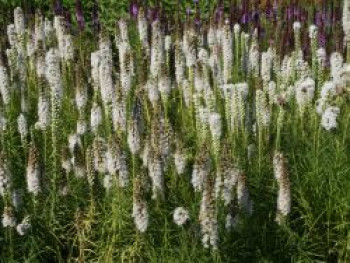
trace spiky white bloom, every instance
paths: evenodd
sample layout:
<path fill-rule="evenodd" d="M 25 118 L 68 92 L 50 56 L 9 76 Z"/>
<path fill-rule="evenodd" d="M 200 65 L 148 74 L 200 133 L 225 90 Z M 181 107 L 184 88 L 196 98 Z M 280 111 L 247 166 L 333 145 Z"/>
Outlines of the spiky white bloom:
<path fill-rule="evenodd" d="M 271 105 L 275 103 L 276 101 L 277 86 L 275 82 L 274 81 L 270 81 L 268 85 L 268 89 L 267 91 L 269 100 L 269 104 Z"/>
<path fill-rule="evenodd" d="M 248 67 L 250 71 L 251 72 L 255 75 L 253 76 L 258 76 L 260 69 L 260 61 L 259 63 L 260 53 L 257 44 L 255 44 L 253 43 L 250 48 L 249 52 Z"/>
<path fill-rule="evenodd" d="M 245 82 L 241 83 L 238 83 L 234 85 L 234 87 L 237 91 L 242 97 L 245 101 L 246 100 L 248 96 L 249 88 L 248 84 Z"/>
<path fill-rule="evenodd" d="M 47 52 L 46 57 L 46 78 L 50 86 L 51 90 L 52 97 L 59 102 L 61 99 L 63 95 L 62 84 L 62 80 L 61 76 L 60 67 L 59 53 L 57 49 L 52 48 Z"/>
<path fill-rule="evenodd" d="M 121 101 L 121 102 L 113 104 L 112 112 L 113 120 L 113 124 L 114 130 L 117 130 L 126 131 L 126 105 L 125 101 Z"/>
<path fill-rule="evenodd" d="M 87 131 L 87 122 L 85 120 L 80 118 L 80 119 L 77 120 L 76 130 L 77 134 L 82 135 L 86 133 Z"/>
<path fill-rule="evenodd" d="M 348 63 L 344 65 L 343 70 L 344 75 L 343 76 L 343 80 L 345 83 L 350 82 L 350 63 Z"/>
<path fill-rule="evenodd" d="M 323 48 L 319 48 L 317 51 L 317 57 L 318 63 L 320 66 L 320 67 L 324 68 L 326 66 L 327 54 L 325 49 Z"/>
<path fill-rule="evenodd" d="M 23 11 L 21 7 L 16 7 L 14 10 L 14 22 L 16 30 L 17 35 L 24 35 L 25 33 L 25 23 Z"/>
<path fill-rule="evenodd" d="M 170 94 L 171 90 L 171 81 L 169 77 L 165 75 L 163 75 L 159 77 L 158 82 L 158 88 L 162 95 L 163 96 L 168 96 Z"/>
<path fill-rule="evenodd" d="M 310 25 L 309 28 L 309 38 L 314 39 L 318 36 L 317 35 L 318 31 L 317 26 L 313 25 Z"/>
<path fill-rule="evenodd" d="M 163 169 L 162 160 L 161 162 L 160 157 L 151 158 L 149 162 L 148 171 L 149 169 L 149 175 L 151 179 L 152 183 L 152 199 L 163 198 L 164 196 L 164 186 Z"/>
<path fill-rule="evenodd" d="M 36 73 L 39 78 L 43 78 L 45 77 L 46 69 L 45 55 L 43 50 L 41 49 L 43 48 L 41 45 L 40 49 L 40 53 L 39 50 L 36 57 L 35 65 Z"/>
<path fill-rule="evenodd" d="M 132 216 L 134 219 L 135 224 L 138 230 L 143 233 L 147 230 L 148 225 L 149 221 L 149 216 L 146 202 L 142 200 L 134 200 L 133 205 L 133 209 Z"/>
<path fill-rule="evenodd" d="M 274 175 L 278 183 L 279 188 L 278 192 L 277 201 L 277 213 L 276 220 L 278 224 L 282 224 L 283 218 L 287 216 L 290 212 L 291 208 L 291 200 L 290 181 L 288 173 L 286 167 L 286 162 L 283 153 L 276 151 L 274 155 L 273 161 Z"/>
<path fill-rule="evenodd" d="M 107 191 L 110 190 L 110 189 L 113 185 L 113 177 L 109 174 L 105 174 L 103 180 L 103 186 Z"/>
<path fill-rule="evenodd" d="M 293 58 L 286 55 L 285 55 L 282 61 L 281 72 L 282 81 L 285 83 L 289 83 L 288 82 L 293 75 L 294 69 L 294 63 Z"/>
<path fill-rule="evenodd" d="M 87 103 L 88 99 L 87 93 L 87 89 L 85 85 L 84 86 L 76 88 L 75 97 L 75 102 L 78 110 L 81 111 L 83 110 Z"/>
<path fill-rule="evenodd" d="M 183 54 L 181 48 L 178 46 L 180 45 L 179 42 L 176 46 L 175 51 L 175 73 L 176 81 L 178 85 L 182 85 L 183 81 L 184 81 L 185 71 L 185 63 Z"/>
<path fill-rule="evenodd" d="M 26 118 L 22 112 L 17 119 L 18 129 L 18 131 L 21 137 L 21 140 L 24 141 L 28 135 L 28 127 Z"/>
<path fill-rule="evenodd" d="M 293 30 L 295 31 L 299 31 L 301 28 L 301 23 L 298 21 L 297 21 L 293 23 Z"/>
<path fill-rule="evenodd" d="M 152 76 L 154 77 L 158 77 L 159 73 L 160 75 L 161 66 L 163 62 L 164 55 L 163 52 L 164 47 L 164 43 L 160 27 L 160 22 L 157 20 L 152 23 L 152 35 L 151 52 L 150 71 Z"/>
<path fill-rule="evenodd" d="M 44 30 L 45 40 L 48 39 L 52 38 L 53 35 L 55 30 L 53 26 L 52 21 L 47 18 L 45 18 L 44 25 Z"/>
<path fill-rule="evenodd" d="M 196 69 L 194 76 L 194 85 L 195 91 L 198 93 L 196 94 L 195 95 L 199 96 L 200 94 L 204 89 L 205 82 L 203 77 Z"/>
<path fill-rule="evenodd" d="M 217 42 L 216 29 L 211 25 L 209 28 L 207 35 L 208 46 L 212 49 L 215 44 L 216 46 Z"/>
<path fill-rule="evenodd" d="M 346 41 L 350 41 L 350 4 L 348 0 L 344 0 L 343 3 L 343 13 L 342 20 L 343 30 L 345 35 L 345 39 Z"/>
<path fill-rule="evenodd" d="M 101 95 L 103 101 L 105 105 L 111 102 L 113 97 L 115 96 L 115 92 L 112 77 L 112 51 L 109 49 L 103 49 L 105 50 L 100 50 L 99 54 L 100 58 L 99 69 L 99 80 Z"/>
<path fill-rule="evenodd" d="M 224 25 L 224 29 L 222 37 L 222 45 L 223 61 L 223 65 L 224 83 L 226 84 L 230 82 L 231 80 L 232 74 L 233 54 L 232 50 L 233 40 L 231 31 L 229 25 Z"/>
<path fill-rule="evenodd" d="M 184 79 L 184 81 L 182 83 L 183 98 L 185 103 L 186 107 L 189 107 L 191 103 L 193 95 L 191 91 L 190 84 L 188 80 L 186 79 Z"/>
<path fill-rule="evenodd" d="M 41 190 L 40 183 L 40 171 L 39 162 L 38 158 L 39 158 L 38 154 L 39 154 L 37 149 L 33 144 L 30 149 L 27 167 L 26 174 L 27 184 L 27 188 L 28 192 L 33 194 L 34 196 L 38 195 Z"/>
<path fill-rule="evenodd" d="M 307 78 L 307 79 L 300 81 L 296 84 L 296 100 L 298 105 L 302 108 L 311 103 L 314 97 L 315 91 L 315 81 L 311 78 Z"/>
<path fill-rule="evenodd" d="M 202 196 L 200 207 L 200 211 L 199 218 L 201 227 L 202 239 L 203 246 L 208 249 L 211 245 L 213 249 L 217 249 L 218 247 L 219 236 L 218 235 L 218 225 L 216 211 L 214 204 L 213 205 L 214 200 L 212 191 L 211 187 L 206 184 Z"/>
<path fill-rule="evenodd" d="M 65 33 L 65 24 L 64 17 L 60 16 L 55 16 L 54 19 L 54 27 L 56 31 L 56 36 L 58 44 L 59 57 L 62 59 L 64 59 L 65 55 L 65 41 L 64 37 Z"/>
<path fill-rule="evenodd" d="M 64 44 L 64 58 L 66 61 L 70 61 L 74 59 L 74 55 L 75 49 L 74 51 L 73 36 L 70 34 L 65 34 L 63 38 Z"/>
<path fill-rule="evenodd" d="M 101 174 L 102 174 L 106 173 L 107 169 L 107 164 L 106 151 L 107 151 L 105 139 L 102 137 L 96 136 L 93 142 L 93 148 L 94 156 L 93 154 L 94 160 L 93 158 L 94 163 L 94 167 L 97 172 Z"/>
<path fill-rule="evenodd" d="M 11 197 L 12 203 L 15 209 L 18 210 L 23 203 L 23 189 L 15 189 L 12 191 L 12 195 Z"/>
<path fill-rule="evenodd" d="M 225 219 L 225 226 L 226 230 L 228 230 L 237 226 L 238 222 L 238 216 L 232 217 L 232 215 L 231 214 L 227 214 L 226 218 Z"/>
<path fill-rule="evenodd" d="M 198 53 L 198 60 L 204 64 L 205 65 L 209 65 L 209 55 L 207 50 L 203 48 L 201 48 Z"/>
<path fill-rule="evenodd" d="M 116 155 L 118 154 L 115 151 L 115 149 L 113 149 L 110 147 L 106 153 L 107 170 L 110 175 L 116 175 L 118 168 L 118 157 Z"/>
<path fill-rule="evenodd" d="M 92 85 L 95 91 L 96 92 L 97 92 L 99 88 L 100 78 L 99 70 L 100 64 L 100 52 L 99 50 L 91 53 L 91 69 Z"/>
<path fill-rule="evenodd" d="M 205 125 L 209 124 L 210 114 L 210 110 L 208 108 L 204 107 L 198 107 L 200 108 L 196 109 L 198 112 L 200 122 Z"/>
<path fill-rule="evenodd" d="M 210 114 L 209 121 L 209 125 L 211 133 L 214 138 L 218 139 L 221 137 L 222 131 L 222 126 L 221 115 L 218 113 L 214 112 Z"/>
<path fill-rule="evenodd" d="M 34 34 L 35 48 L 36 50 L 38 47 L 38 45 L 39 41 L 43 42 L 45 37 L 44 26 L 44 17 L 40 14 L 42 13 L 36 13 L 35 18 Z"/>
<path fill-rule="evenodd" d="M 182 207 L 178 207 L 174 210 L 173 215 L 173 219 L 176 225 L 177 224 L 179 226 L 183 225 L 190 219 L 189 212 L 185 209 Z"/>
<path fill-rule="evenodd" d="M 320 115 L 322 115 L 324 111 L 329 105 L 326 99 L 321 97 L 322 98 L 317 99 L 316 102 L 316 112 Z"/>
<path fill-rule="evenodd" d="M 5 193 L 11 188 L 11 177 L 7 161 L 1 153 L 0 158 L 0 195 L 4 197 Z"/>
<path fill-rule="evenodd" d="M 168 51 L 166 52 L 170 51 L 170 50 L 172 46 L 172 42 L 171 35 L 166 35 L 164 41 L 164 47 L 165 51 Z"/>
<path fill-rule="evenodd" d="M 50 105 L 49 101 L 46 96 L 42 95 L 40 95 L 38 101 L 38 124 L 37 122 L 38 127 L 42 130 L 46 130 L 46 129 L 50 124 L 51 122 Z"/>
<path fill-rule="evenodd" d="M 7 124 L 7 120 L 3 115 L 1 111 L 0 112 L 0 132 L 4 132 L 6 129 Z"/>
<path fill-rule="evenodd" d="M 280 183 L 280 188 L 279 186 L 277 201 L 277 213 L 276 220 L 278 224 L 282 224 L 283 220 L 283 217 L 285 217 L 290 213 L 291 207 L 291 200 L 290 187 L 289 178 L 288 181 L 284 181 Z"/>
<path fill-rule="evenodd" d="M 18 70 L 18 57 L 17 52 L 15 48 L 8 48 L 10 49 L 6 49 L 6 54 L 10 71 L 14 71 Z"/>
<path fill-rule="evenodd" d="M 119 35 L 122 43 L 123 42 L 129 42 L 129 35 L 127 22 L 123 19 L 119 19 L 118 23 L 119 29 Z"/>
<path fill-rule="evenodd" d="M 76 146 L 81 147 L 82 145 L 81 139 L 79 134 L 73 133 L 75 134 L 70 134 L 68 137 L 68 141 L 70 152 L 73 154 L 74 149 Z"/>
<path fill-rule="evenodd" d="M 8 105 L 10 101 L 10 94 L 9 79 L 6 68 L 2 65 L 0 65 L 0 94 L 2 98 L 5 105 Z"/>
<path fill-rule="evenodd" d="M 15 227 L 16 225 L 16 219 L 13 214 L 12 208 L 8 207 L 5 207 L 4 210 L 2 218 L 2 224 L 4 228 L 9 227 Z"/>
<path fill-rule="evenodd" d="M 137 22 L 138 27 L 138 31 L 140 39 L 140 42 L 144 44 L 144 45 L 147 44 L 148 46 L 148 26 L 144 11 L 143 9 L 140 9 L 138 15 L 138 24 Z"/>
<path fill-rule="evenodd" d="M 321 125 L 328 131 L 332 130 L 337 128 L 337 118 L 340 113 L 340 109 L 339 107 L 331 106 L 333 107 L 328 107 L 324 112 L 322 116 Z"/>
<path fill-rule="evenodd" d="M 197 58 L 196 54 L 197 36 L 195 31 L 193 27 L 192 27 L 185 29 L 183 40 L 183 51 L 185 55 L 186 62 L 186 66 L 189 68 L 195 65 L 196 60 Z"/>
<path fill-rule="evenodd" d="M 61 162 L 61 166 L 65 171 L 68 175 L 72 170 L 72 163 L 71 159 L 67 156 L 63 156 Z M 72 159 L 73 161 L 74 162 L 75 162 L 75 158 L 74 155 Z"/>
<path fill-rule="evenodd" d="M 16 29 L 14 24 L 11 24 L 7 26 L 7 37 L 11 47 L 14 47 L 16 45 L 17 41 L 17 36 Z"/>
<path fill-rule="evenodd" d="M 91 128 L 94 133 L 96 133 L 99 127 L 102 122 L 102 111 L 100 106 L 96 103 L 94 103 L 91 109 L 91 117 L 90 122 Z"/>
<path fill-rule="evenodd" d="M 158 86 L 155 79 L 152 78 L 148 80 L 146 86 L 146 90 L 148 90 L 148 97 L 153 106 L 153 107 L 157 107 L 156 106 L 160 98 L 160 96 Z"/>
<path fill-rule="evenodd" d="M 132 154 L 136 154 L 140 149 L 140 135 L 137 123 L 135 120 L 132 120 L 129 125 L 128 132 L 127 143 L 128 141 L 129 148 Z"/>
<path fill-rule="evenodd" d="M 193 166 L 193 169 L 191 177 L 191 183 L 193 187 L 196 192 L 201 192 L 203 189 L 203 185 L 208 175 L 208 172 L 206 167 L 195 163 Z"/>
<path fill-rule="evenodd" d="M 271 117 L 271 113 L 266 100 L 266 95 L 264 91 L 262 90 L 257 90 L 256 93 L 256 114 L 257 118 L 258 126 L 267 127 L 270 125 Z"/>
<path fill-rule="evenodd" d="M 239 169 L 235 168 L 231 168 L 225 171 L 224 172 L 224 177 L 222 193 L 222 198 L 224 201 L 225 206 L 229 205 L 233 199 L 233 190 L 234 186 L 236 186 L 238 178 L 241 172 Z"/>
<path fill-rule="evenodd" d="M 178 150 L 177 150 L 174 155 L 175 169 L 176 167 L 177 174 L 182 175 L 185 171 L 187 161 L 186 156 L 186 155 L 181 152 Z"/>
<path fill-rule="evenodd" d="M 272 56 L 270 52 L 263 52 L 261 56 L 261 76 L 264 82 L 267 83 L 269 82 L 271 78 L 272 60 Z"/>
<path fill-rule="evenodd" d="M 343 70 L 343 55 L 338 52 L 334 52 L 331 54 L 330 61 L 331 69 L 331 73 L 333 81 L 337 83 L 341 83 L 341 77 Z"/>
<path fill-rule="evenodd" d="M 286 171 L 285 170 L 285 162 L 283 154 L 281 152 L 275 151 L 273 158 L 273 162 L 274 176 L 276 180 L 280 180 L 283 176 Z"/>
<path fill-rule="evenodd" d="M 16 230 L 18 234 L 22 236 L 26 234 L 30 230 L 32 226 L 31 225 L 29 216 L 28 216 L 24 217 L 24 218 L 21 223 L 16 226 Z"/>
<path fill-rule="evenodd" d="M 26 49 L 27 55 L 29 58 L 33 58 L 33 57 L 35 53 L 35 46 L 33 33 L 32 35 L 30 31 L 28 34 L 29 34 L 28 39 L 26 45 Z"/>
<path fill-rule="evenodd" d="M 149 159 L 150 148 L 148 140 L 147 140 L 144 145 L 141 155 L 142 163 L 143 167 L 148 167 L 148 163 Z"/>
<path fill-rule="evenodd" d="M 234 26 L 234 34 L 236 35 L 240 34 L 241 29 L 240 24 L 236 23 Z"/>
<path fill-rule="evenodd" d="M 118 181 L 121 188 L 127 187 L 129 183 L 129 175 L 128 168 L 126 160 L 126 156 L 124 152 L 122 152 L 119 157 L 117 161 L 119 173 L 119 179 Z"/>
<path fill-rule="evenodd" d="M 240 174 L 237 179 L 237 200 L 239 208 L 249 215 L 251 215 L 253 212 L 253 203 L 250 197 L 247 185 L 246 184 L 246 177 L 242 174 Z"/>
<path fill-rule="evenodd" d="M 129 44 L 125 42 L 122 42 L 119 46 L 119 54 L 120 74 L 120 81 L 123 92 L 126 94 L 128 93 L 131 87 L 133 70 L 133 63 L 132 59 L 131 48 Z"/>
<path fill-rule="evenodd" d="M 320 94 L 321 98 L 325 99 L 330 98 L 331 98 L 337 94 L 336 85 L 335 83 L 331 81 L 328 81 L 324 83 L 321 89 L 321 93 Z"/>

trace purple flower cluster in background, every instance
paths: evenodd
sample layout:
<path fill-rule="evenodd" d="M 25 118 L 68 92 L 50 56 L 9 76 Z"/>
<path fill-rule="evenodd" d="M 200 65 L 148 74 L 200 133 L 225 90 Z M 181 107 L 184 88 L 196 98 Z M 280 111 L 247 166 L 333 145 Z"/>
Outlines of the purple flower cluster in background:
<path fill-rule="evenodd" d="M 81 0 L 76 0 L 76 17 L 79 27 L 80 31 L 83 31 L 85 27 L 85 22 L 83 14 L 83 9 Z"/>
<path fill-rule="evenodd" d="M 298 21 L 302 24 L 301 35 L 303 39 L 307 36 L 308 26 L 313 23 L 318 27 L 318 41 L 320 47 L 327 48 L 326 43 L 326 39 L 333 39 L 329 43 L 338 50 L 342 48 L 341 14 L 341 5 L 336 1 L 332 1 L 322 0 L 318 6 L 314 5 L 309 6 L 298 0 L 291 0 L 288 5 L 282 4 L 280 0 L 266 0 L 262 7 L 260 1 L 252 0 L 238 1 L 240 0 L 233 0 L 229 3 L 220 0 L 210 15 L 209 10 L 203 9 L 203 2 L 197 0 L 193 0 L 192 5 L 185 5 L 180 1 L 178 1 L 176 12 L 166 14 L 162 2 L 157 2 L 157 5 L 150 6 L 146 3 L 149 1 L 130 0 L 129 11 L 130 16 L 134 21 L 137 17 L 141 6 L 145 11 L 147 20 L 150 22 L 157 20 L 163 21 L 166 17 L 168 21 L 179 21 L 177 26 L 172 25 L 171 28 L 182 27 L 181 23 L 193 23 L 197 29 L 208 23 L 223 23 L 228 18 L 232 27 L 236 23 L 240 23 L 243 29 L 248 32 L 253 32 L 256 28 L 260 38 L 266 38 L 267 43 L 272 40 L 276 43 L 280 43 L 287 51 L 294 46 L 293 29 L 293 22 Z M 72 24 L 70 11 L 63 7 L 62 0 L 54 0 L 53 9 L 55 14 L 64 16 L 68 27 Z M 91 22 L 91 27 L 95 32 L 99 31 L 101 24 L 99 13 L 99 6 L 97 0 L 93 0 Z M 76 0 L 75 10 L 77 23 L 81 32 L 85 29 L 85 22 L 82 1 Z M 307 39 L 302 47 L 306 50 L 309 45 Z M 181 19 L 175 19 L 176 16 Z"/>

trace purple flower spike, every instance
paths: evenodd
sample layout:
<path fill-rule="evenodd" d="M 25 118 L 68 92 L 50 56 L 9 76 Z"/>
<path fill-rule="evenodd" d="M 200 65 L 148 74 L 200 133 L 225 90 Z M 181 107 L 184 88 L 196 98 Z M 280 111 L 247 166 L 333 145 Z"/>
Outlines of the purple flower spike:
<path fill-rule="evenodd" d="M 159 20 L 160 16 L 160 12 L 159 9 L 154 9 L 152 15 L 152 22 L 155 21 Z"/>
<path fill-rule="evenodd" d="M 192 12 L 191 8 L 189 7 L 186 8 L 186 13 L 187 17 L 190 16 L 190 15 Z"/>
<path fill-rule="evenodd" d="M 224 13 L 223 10 L 223 9 L 224 8 L 220 7 L 216 9 L 215 14 L 215 18 L 216 22 L 222 21 L 221 20 L 222 18 Z"/>
<path fill-rule="evenodd" d="M 323 23 L 322 14 L 321 12 L 317 12 L 315 15 L 315 23 L 319 28 Z"/>
<path fill-rule="evenodd" d="M 248 24 L 250 21 L 250 17 L 249 13 L 245 13 L 242 15 L 241 22 L 243 24 Z"/>
<path fill-rule="evenodd" d="M 252 16 L 252 21 L 257 24 L 259 23 L 260 17 L 259 11 L 253 11 Z"/>
<path fill-rule="evenodd" d="M 98 4 L 96 0 L 94 0 L 94 3 L 92 13 L 92 25 L 95 31 L 99 31 L 100 24 L 99 21 Z"/>
<path fill-rule="evenodd" d="M 139 8 L 136 2 L 133 1 L 130 5 L 130 15 L 134 18 L 136 18 L 138 14 Z"/>
<path fill-rule="evenodd" d="M 79 25 L 80 32 L 81 31 L 83 31 L 85 27 L 85 21 L 83 15 L 82 3 L 81 0 L 77 0 L 76 3 L 76 18 Z"/>
<path fill-rule="evenodd" d="M 56 0 L 54 4 L 54 11 L 55 15 L 60 16 L 63 14 L 63 6 L 61 0 Z"/>
<path fill-rule="evenodd" d="M 66 26 L 69 30 L 71 27 L 71 14 L 69 10 L 64 10 L 64 14 Z"/>
<path fill-rule="evenodd" d="M 267 0 L 266 9 L 266 17 L 271 19 L 272 17 L 273 19 L 274 14 L 273 7 L 270 1 L 271 0 Z"/>
<path fill-rule="evenodd" d="M 199 17 L 196 17 L 194 22 L 195 22 L 196 27 L 197 26 L 200 26 L 201 25 L 201 21 Z"/>
<path fill-rule="evenodd" d="M 273 7 L 274 12 L 277 13 L 278 11 L 278 1 L 276 0 L 274 0 Z"/>
<path fill-rule="evenodd" d="M 327 47 L 326 46 L 326 35 L 324 31 L 325 30 L 321 30 L 318 35 L 319 46 L 323 48 Z"/>
<path fill-rule="evenodd" d="M 303 11 L 301 14 L 301 16 L 300 21 L 303 22 L 307 21 L 308 19 L 308 12 L 307 11 Z"/>

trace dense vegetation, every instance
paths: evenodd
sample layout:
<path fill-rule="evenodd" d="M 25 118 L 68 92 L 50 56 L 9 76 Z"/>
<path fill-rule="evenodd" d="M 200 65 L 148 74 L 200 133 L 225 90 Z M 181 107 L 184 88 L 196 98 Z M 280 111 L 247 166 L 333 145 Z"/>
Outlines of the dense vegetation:
<path fill-rule="evenodd" d="M 214 1 L 185 2 L 165 1 L 158 6 L 154 0 L 144 3 L 121 1 L 76 1 L 56 1 L 56 8 L 46 1 L 0 1 L 3 11 L 21 5 L 1 18 L 0 24 L 7 34 L 0 37 L 0 207 L 1 214 L 0 239 L 0 262 L 350 262 L 350 77 L 350 8 L 347 2 L 307 1 L 264 1 L 243 5 L 238 1 Z M 69 9 L 75 16 L 66 16 Z"/>

